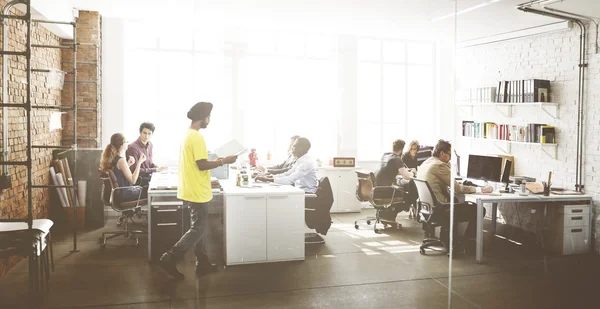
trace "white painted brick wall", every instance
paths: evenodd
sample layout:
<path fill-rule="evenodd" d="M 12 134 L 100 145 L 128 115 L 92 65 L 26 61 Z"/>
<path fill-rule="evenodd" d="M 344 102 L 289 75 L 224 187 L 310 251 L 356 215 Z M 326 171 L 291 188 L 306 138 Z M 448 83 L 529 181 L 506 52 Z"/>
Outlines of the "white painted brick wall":
<path fill-rule="evenodd" d="M 579 30 L 575 29 L 509 41 L 457 50 L 457 88 L 496 87 L 499 80 L 540 79 L 551 80 L 551 101 L 560 104 L 559 119 L 554 119 L 537 107 L 517 107 L 513 109 L 513 118 L 507 118 L 496 107 L 474 108 L 472 116 L 467 108 L 456 108 L 456 136 L 461 136 L 462 120 L 489 121 L 519 125 L 530 123 L 545 123 L 557 127 L 557 159 L 545 153 L 539 146 L 527 145 L 512 145 L 512 153 L 515 157 L 515 174 L 535 177 L 539 180 L 546 179 L 549 171 L 553 171 L 553 185 L 574 189 L 575 178 L 577 106 L 577 91 L 579 44 Z M 597 216 L 600 211 L 600 124 L 600 55 L 594 54 L 593 41 L 589 44 L 587 56 L 589 65 L 586 71 L 584 122 L 585 192 L 594 196 L 594 234 L 595 248 L 600 248 L 600 221 Z M 464 154 L 461 168 L 466 172 L 466 160 L 469 153 L 489 154 L 502 153 L 500 147 L 505 147 L 504 143 L 498 143 L 498 148 L 494 143 L 487 141 L 468 140 L 459 138 L 454 144 L 459 154 Z M 511 214 L 511 207 L 506 207 L 503 214 L 506 222 L 516 224 L 517 222 Z M 535 227 L 530 222 L 522 224 L 525 229 L 534 231 Z M 591 33 L 590 38 L 594 39 L 595 33 Z M 552 148 L 547 148 L 548 152 L 553 153 Z"/>

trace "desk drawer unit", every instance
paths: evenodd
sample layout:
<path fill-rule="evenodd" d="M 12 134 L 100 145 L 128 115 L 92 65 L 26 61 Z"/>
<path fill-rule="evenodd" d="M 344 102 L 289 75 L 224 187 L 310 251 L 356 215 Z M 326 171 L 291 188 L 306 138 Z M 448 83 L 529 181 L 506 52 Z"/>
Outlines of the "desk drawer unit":
<path fill-rule="evenodd" d="M 187 229 L 185 225 L 189 226 L 189 223 L 185 224 L 187 215 L 187 221 L 189 221 L 189 212 L 180 205 L 157 205 L 153 203 L 151 211 L 152 220 L 150 228 L 151 238 L 152 243 L 151 250 L 152 259 L 157 260 L 162 254 L 176 243 Z"/>
<path fill-rule="evenodd" d="M 552 251 L 564 255 L 569 255 L 586 253 L 590 251 L 591 244 L 590 223 L 590 205 L 565 205 L 558 208 L 554 216 L 551 217 L 551 223 L 552 227 L 550 243 Z"/>

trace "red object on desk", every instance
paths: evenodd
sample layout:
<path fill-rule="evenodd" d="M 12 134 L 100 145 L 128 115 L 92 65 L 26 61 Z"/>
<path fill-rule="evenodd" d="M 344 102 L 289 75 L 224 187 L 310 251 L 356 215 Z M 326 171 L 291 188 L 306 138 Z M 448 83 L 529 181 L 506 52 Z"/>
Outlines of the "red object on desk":
<path fill-rule="evenodd" d="M 249 154 L 248 157 L 250 161 L 250 166 L 256 166 L 256 164 L 258 157 L 256 153 L 256 149 L 253 148 Z"/>

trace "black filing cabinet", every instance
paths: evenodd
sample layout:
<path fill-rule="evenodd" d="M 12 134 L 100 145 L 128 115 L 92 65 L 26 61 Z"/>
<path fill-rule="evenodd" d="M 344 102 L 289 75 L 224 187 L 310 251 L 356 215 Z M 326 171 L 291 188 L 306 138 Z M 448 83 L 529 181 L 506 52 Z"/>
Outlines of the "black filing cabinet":
<path fill-rule="evenodd" d="M 172 201 L 168 202 L 153 202 L 151 209 L 151 224 L 150 228 L 151 238 L 151 253 L 153 261 L 157 261 L 164 252 L 172 247 L 189 228 L 190 223 L 189 210 L 187 207 L 183 207 L 183 203 L 180 201 Z"/>

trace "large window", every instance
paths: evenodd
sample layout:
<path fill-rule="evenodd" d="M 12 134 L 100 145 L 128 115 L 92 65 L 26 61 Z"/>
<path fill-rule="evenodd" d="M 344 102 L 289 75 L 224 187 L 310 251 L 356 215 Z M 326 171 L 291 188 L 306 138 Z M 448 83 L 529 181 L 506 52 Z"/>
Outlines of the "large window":
<path fill-rule="evenodd" d="M 335 155 L 337 148 L 337 112 L 339 108 L 339 100 L 337 94 L 337 69 L 334 57 L 334 41 L 332 37 L 308 35 L 283 35 L 269 34 L 264 35 L 251 37 L 248 43 L 248 53 L 241 59 L 239 83 L 240 87 L 240 103 L 244 109 L 244 139 L 249 147 L 256 148 L 260 155 L 270 152 L 276 157 L 285 157 L 289 137 L 296 135 L 307 137 L 312 143 L 310 154 L 317 158 L 326 158 Z"/>
<path fill-rule="evenodd" d="M 358 63 L 355 72 L 353 59 L 349 65 L 344 58 L 337 57 L 354 51 L 338 51 L 338 36 L 277 30 L 261 31 L 245 29 L 228 29 L 227 33 L 208 27 L 173 24 L 166 26 L 135 21 L 126 23 L 125 33 L 123 129 L 130 143 L 137 138 L 139 124 L 148 120 L 157 126 L 153 139 L 155 146 L 154 160 L 159 164 L 173 164 L 177 163 L 180 140 L 189 123 L 186 113 L 193 104 L 200 101 L 209 101 L 215 105 L 209 127 L 203 131 L 210 151 L 234 137 L 249 148 L 256 148 L 260 159 L 265 159 L 267 151 L 276 159 L 287 157 L 288 138 L 295 134 L 306 137 L 313 143 L 309 154 L 316 158 L 327 159 L 337 155 L 343 149 L 346 155 L 351 155 L 340 141 L 357 141 L 358 158 L 364 160 L 377 160 L 383 151 L 390 151 L 392 140 L 399 138 L 431 143 L 435 131 L 434 96 L 433 44 L 429 43 L 361 38 L 357 40 Z M 348 128 L 347 123 L 356 123 L 356 127 L 344 132 L 341 128 Z M 354 92 L 359 105 L 354 107 Z"/>
<path fill-rule="evenodd" d="M 186 118 L 187 110 L 198 101 L 211 101 L 215 105 L 210 126 L 203 132 L 211 150 L 232 138 L 232 101 L 231 90 L 232 80 L 231 57 L 226 57 L 223 51 L 223 38 L 215 37 L 213 30 L 209 33 L 187 27 L 163 28 L 155 37 L 148 33 L 154 33 L 142 28 L 143 24 L 131 22 L 126 29 L 126 42 L 124 96 L 124 127 L 127 138 L 131 143 L 137 138 L 139 125 L 145 121 L 153 122 L 157 127 L 152 141 L 155 145 L 154 160 L 159 164 L 175 164 L 178 158 L 180 139 L 191 121 Z"/>
<path fill-rule="evenodd" d="M 364 38 L 360 38 L 357 43 L 357 52 L 358 64 L 357 68 L 358 134 L 358 158 L 364 160 L 377 160 L 383 152 L 391 151 L 392 141 L 398 138 L 404 139 L 407 143 L 415 138 L 423 143 L 431 143 L 434 139 L 436 125 L 434 121 L 435 88 L 434 79 L 434 46 L 430 43 Z"/>

